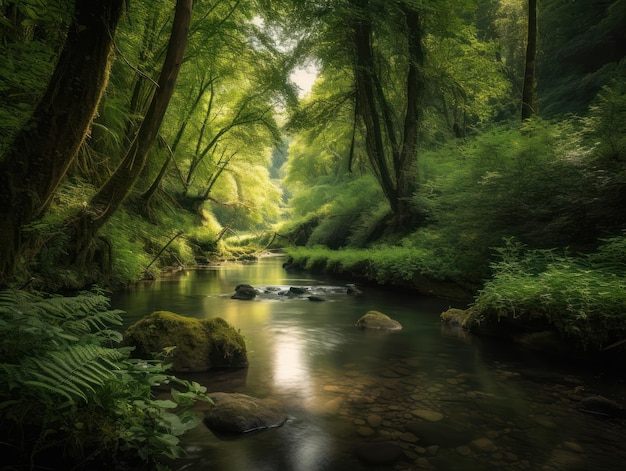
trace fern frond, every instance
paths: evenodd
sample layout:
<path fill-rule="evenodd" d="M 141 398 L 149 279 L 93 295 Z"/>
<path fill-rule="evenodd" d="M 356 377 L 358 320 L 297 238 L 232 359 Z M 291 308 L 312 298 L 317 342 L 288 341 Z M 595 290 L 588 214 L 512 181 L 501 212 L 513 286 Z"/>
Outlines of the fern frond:
<path fill-rule="evenodd" d="M 63 351 L 51 352 L 43 358 L 32 358 L 23 364 L 23 382 L 31 387 L 61 395 L 73 402 L 80 400 L 88 401 L 88 398 L 109 381 L 115 378 L 115 370 L 120 368 L 114 363 L 125 358 L 124 353 L 118 350 L 106 348 L 98 345 L 86 344 L 70 346 Z"/>
<path fill-rule="evenodd" d="M 45 382 L 33 380 L 28 380 L 24 382 L 24 384 L 31 387 L 36 390 L 45 390 L 56 395 L 61 395 L 68 399 L 68 401 L 72 403 L 75 402 L 72 394 L 68 394 L 64 389 L 56 386 L 51 385 Z"/>

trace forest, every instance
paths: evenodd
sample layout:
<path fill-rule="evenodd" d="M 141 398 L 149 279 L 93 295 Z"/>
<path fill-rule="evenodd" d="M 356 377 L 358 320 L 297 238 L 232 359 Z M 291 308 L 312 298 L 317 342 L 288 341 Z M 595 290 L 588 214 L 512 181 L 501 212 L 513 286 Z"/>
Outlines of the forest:
<path fill-rule="evenodd" d="M 173 272 L 223 261 L 255 258 L 269 249 L 285 252 L 293 268 L 339 275 L 357 274 L 364 282 L 467 300 L 474 325 L 503 322 L 548 325 L 577 351 L 622 354 L 626 338 L 626 0 L 164 0 L 153 2 L 114 0 L 4 0 L 0 2 L 0 284 L 0 419 L 3 443 L 17 429 L 24 438 L 15 447 L 15 457 L 31 463 L 52 441 L 74 457 L 88 449 L 91 459 L 118 452 L 118 467 L 159 454 L 179 456 L 175 436 L 194 425 L 191 416 L 171 414 L 172 404 L 150 399 L 150 387 L 164 380 L 180 382 L 180 407 L 203 395 L 200 385 L 171 377 L 157 360 L 146 371 L 130 358 L 115 329 L 123 314 L 109 308 L 109 293 Z M 82 385 L 58 393 L 40 371 L 68 356 L 93 363 Z M 119 413 L 128 400 L 143 404 L 133 416 Z M 308 72 L 315 81 L 305 90 L 299 77 Z M 106 416 L 106 433 L 94 432 Z M 150 434 L 157 422 L 161 434 Z"/>

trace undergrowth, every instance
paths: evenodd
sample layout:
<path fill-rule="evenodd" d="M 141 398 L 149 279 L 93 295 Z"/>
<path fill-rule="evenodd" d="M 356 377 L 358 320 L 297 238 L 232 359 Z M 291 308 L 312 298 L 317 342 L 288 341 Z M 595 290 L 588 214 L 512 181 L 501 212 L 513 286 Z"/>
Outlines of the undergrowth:
<path fill-rule="evenodd" d="M 13 290 L 0 291 L 0 439 L 3 463 L 11 469 L 40 469 L 54 463 L 67 469 L 154 469 L 164 469 L 159 457 L 178 458 L 184 453 L 177 437 L 200 423 L 197 415 L 188 409 L 197 400 L 208 400 L 204 388 L 197 383 L 184 381 L 166 373 L 168 365 L 159 360 L 147 361 L 130 358 L 131 348 L 119 346 L 121 335 L 114 327 L 121 325 L 121 311 L 109 309 L 108 299 L 100 294 L 85 292 L 73 297 L 54 296 Z M 153 387 L 171 387 L 172 400 L 155 399 Z"/>
<path fill-rule="evenodd" d="M 447 263 L 445 258 L 431 250 L 413 247 L 405 247 L 401 246 L 364 249 L 349 249 L 333 250 L 323 247 L 286 247 L 284 251 L 296 265 L 312 271 L 347 272 L 353 271 L 367 278 L 380 284 L 392 284 L 402 281 L 410 281 L 419 276 L 440 280 L 451 279 L 457 279 L 461 277 L 454 263 Z"/>
<path fill-rule="evenodd" d="M 545 320 L 561 333 L 582 348 L 598 350 L 622 343 L 626 338 L 626 264 L 623 257 L 626 247 L 626 237 L 615 237 L 605 241 L 598 251 L 587 255 L 572 256 L 563 251 L 528 249 L 513 240 L 508 240 L 505 246 L 499 250 L 499 259 L 493 263 L 494 275 L 480 292 L 472 309 L 486 318 L 512 317 L 522 320 L 535 319 Z"/>

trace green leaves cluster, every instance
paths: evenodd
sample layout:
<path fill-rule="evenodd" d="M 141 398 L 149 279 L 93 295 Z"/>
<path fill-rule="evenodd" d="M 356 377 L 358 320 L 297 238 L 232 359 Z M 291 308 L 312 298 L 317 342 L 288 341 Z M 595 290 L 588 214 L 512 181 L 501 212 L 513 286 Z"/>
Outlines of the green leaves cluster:
<path fill-rule="evenodd" d="M 95 462 L 108 463 L 116 469 L 136 469 L 137 465 L 152 463 L 157 466 L 160 457 L 177 458 L 183 453 L 177 437 L 199 423 L 199 418 L 192 411 L 186 411 L 197 399 L 206 399 L 204 387 L 166 374 L 167 366 L 160 361 L 141 361 L 130 358 L 131 348 L 118 346 L 122 335 L 109 327 L 121 325 L 120 311 L 109 309 L 108 299 L 101 295 L 85 292 L 73 297 L 51 296 L 12 290 L 0 291 L 0 407 L 1 441 L 7 450 L 3 452 L 3 464 L 32 468 L 41 465 L 48 459 L 58 460 L 69 468 Z M 170 399 L 157 399 L 154 395 L 154 386 L 174 385 Z"/>

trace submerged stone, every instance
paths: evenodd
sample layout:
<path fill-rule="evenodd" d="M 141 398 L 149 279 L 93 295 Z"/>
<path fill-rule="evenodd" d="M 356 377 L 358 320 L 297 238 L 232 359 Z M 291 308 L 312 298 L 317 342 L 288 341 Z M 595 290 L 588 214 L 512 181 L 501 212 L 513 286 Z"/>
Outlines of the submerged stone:
<path fill-rule="evenodd" d="M 420 438 L 420 444 L 427 446 L 435 445 L 447 448 L 453 448 L 462 445 L 468 444 L 474 437 L 471 431 L 458 428 L 442 422 L 431 422 L 423 420 L 408 423 L 404 426 L 407 431 L 411 432 Z"/>
<path fill-rule="evenodd" d="M 288 417 L 280 410 L 268 401 L 243 394 L 237 393 L 230 394 L 218 392 L 209 394 L 214 403 L 205 413 L 204 422 L 207 427 L 213 431 L 217 432 L 246 433 L 282 426 L 286 421 Z"/>

